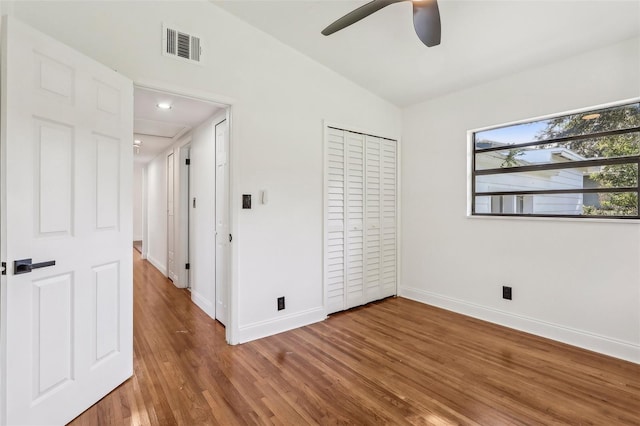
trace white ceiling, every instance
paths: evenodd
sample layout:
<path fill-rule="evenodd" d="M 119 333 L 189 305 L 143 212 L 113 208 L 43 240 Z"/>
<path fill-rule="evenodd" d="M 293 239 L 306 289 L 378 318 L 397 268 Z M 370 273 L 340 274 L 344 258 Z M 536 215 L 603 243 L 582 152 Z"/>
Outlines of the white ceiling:
<path fill-rule="evenodd" d="M 328 37 L 322 36 L 319 32 L 333 21 L 366 2 L 346 0 L 212 0 L 215 4 L 382 97 L 401 107 L 543 64 L 640 35 L 640 0 L 439 0 L 442 28 L 442 44 L 429 49 L 421 43 L 415 34 L 412 21 L 412 7 L 409 1 L 391 5 L 355 24 Z"/>
<path fill-rule="evenodd" d="M 136 162 L 147 162 L 151 160 L 190 130 L 198 126 L 214 115 L 219 113 L 225 108 L 224 106 L 195 99 L 137 87 L 134 90 L 134 138 L 143 141 L 139 151 L 133 156 Z M 160 103 L 168 103 L 172 107 L 168 110 L 163 110 L 156 107 Z"/>

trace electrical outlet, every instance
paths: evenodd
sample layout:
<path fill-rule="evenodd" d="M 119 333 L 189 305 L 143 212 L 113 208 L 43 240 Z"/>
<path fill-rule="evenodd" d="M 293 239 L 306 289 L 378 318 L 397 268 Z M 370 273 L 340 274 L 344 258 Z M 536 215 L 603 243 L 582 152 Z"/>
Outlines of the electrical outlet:
<path fill-rule="evenodd" d="M 282 297 L 278 297 L 277 300 L 277 307 L 278 311 L 286 309 L 285 308 L 285 298 L 284 296 Z"/>
<path fill-rule="evenodd" d="M 512 300 L 512 287 L 508 286 L 503 286 L 502 288 L 503 290 L 502 295 L 503 299 Z"/>

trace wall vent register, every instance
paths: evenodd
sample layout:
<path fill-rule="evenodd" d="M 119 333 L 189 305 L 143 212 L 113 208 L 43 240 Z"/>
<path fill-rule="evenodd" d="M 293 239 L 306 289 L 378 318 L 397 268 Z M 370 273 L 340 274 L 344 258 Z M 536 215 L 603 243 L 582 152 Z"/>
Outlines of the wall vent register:
<path fill-rule="evenodd" d="M 163 54 L 177 59 L 184 60 L 195 63 L 200 63 L 202 59 L 202 53 L 201 38 L 197 36 L 164 25 L 163 28 L 163 38 L 162 42 L 163 46 Z"/>

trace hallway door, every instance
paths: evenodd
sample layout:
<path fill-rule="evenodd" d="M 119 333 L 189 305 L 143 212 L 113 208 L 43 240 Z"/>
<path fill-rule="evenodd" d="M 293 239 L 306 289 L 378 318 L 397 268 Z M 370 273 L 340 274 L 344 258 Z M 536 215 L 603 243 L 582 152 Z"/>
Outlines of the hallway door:
<path fill-rule="evenodd" d="M 228 305 L 229 271 L 230 232 L 229 213 L 229 148 L 228 125 L 226 119 L 215 126 L 216 164 L 216 205 L 215 209 L 216 219 L 216 260 L 215 299 L 216 303 L 215 312 L 216 319 L 226 326 L 227 322 Z"/>
<path fill-rule="evenodd" d="M 167 276 L 171 281 L 176 282 L 177 278 L 175 264 L 175 220 L 174 185 L 174 154 L 170 153 L 167 157 L 167 240 Z"/>

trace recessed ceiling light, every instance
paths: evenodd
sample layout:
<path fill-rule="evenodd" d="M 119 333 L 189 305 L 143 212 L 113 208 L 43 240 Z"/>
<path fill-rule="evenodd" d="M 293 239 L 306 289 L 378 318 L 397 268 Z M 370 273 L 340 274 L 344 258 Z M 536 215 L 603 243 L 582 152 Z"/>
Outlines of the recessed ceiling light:
<path fill-rule="evenodd" d="M 598 113 L 590 113 L 592 114 L 588 114 L 581 117 L 584 120 L 593 120 L 598 118 L 602 115 Z"/>
<path fill-rule="evenodd" d="M 171 109 L 171 105 L 168 103 L 158 103 L 157 106 L 160 109 L 167 110 Z"/>

